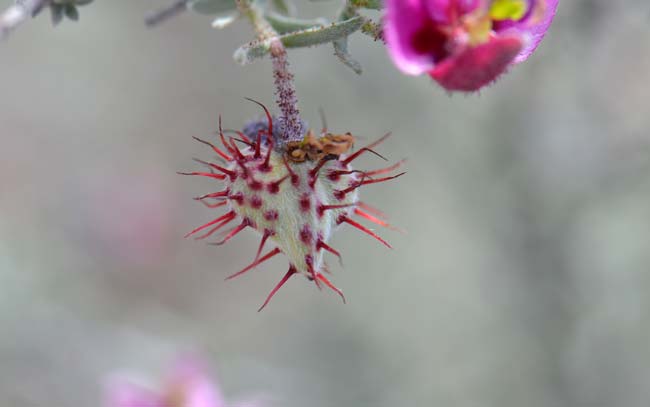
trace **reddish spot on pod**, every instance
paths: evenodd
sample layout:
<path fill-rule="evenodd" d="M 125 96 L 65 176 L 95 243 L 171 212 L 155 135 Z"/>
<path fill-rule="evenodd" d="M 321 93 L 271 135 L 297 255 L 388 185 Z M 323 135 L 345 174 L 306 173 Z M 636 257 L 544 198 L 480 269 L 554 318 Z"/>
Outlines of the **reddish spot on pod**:
<path fill-rule="evenodd" d="M 262 207 L 263 202 L 261 198 L 259 196 L 255 195 L 250 199 L 250 204 L 252 208 L 258 209 Z"/>
<path fill-rule="evenodd" d="M 262 182 L 255 180 L 251 180 L 248 184 L 248 185 L 252 190 L 257 191 L 262 189 L 264 185 L 263 184 Z"/>
<path fill-rule="evenodd" d="M 267 173 L 271 171 L 272 171 L 273 167 L 268 163 L 265 161 L 257 167 L 258 170 L 263 173 Z"/>
<path fill-rule="evenodd" d="M 345 198 L 346 194 L 344 191 L 339 190 L 335 190 L 334 192 L 333 190 L 333 194 L 336 199 L 341 200 Z"/>
<path fill-rule="evenodd" d="M 273 221 L 278 219 L 279 215 L 277 211 L 275 210 L 269 210 L 264 213 L 264 218 L 268 221 Z"/>
<path fill-rule="evenodd" d="M 300 231 L 300 238 L 303 243 L 307 245 L 311 245 L 313 238 L 313 234 L 309 226 L 310 225 L 304 225 L 302 229 Z"/>
<path fill-rule="evenodd" d="M 268 184 L 267 188 L 270 194 L 275 194 L 279 193 L 280 188 L 280 184 L 286 179 L 290 176 L 289 175 L 288 173 L 287 175 L 277 181 Z"/>
<path fill-rule="evenodd" d="M 240 205 L 243 205 L 244 203 L 244 196 L 242 192 L 238 192 L 229 196 L 230 199 L 235 201 L 236 202 Z"/>
<path fill-rule="evenodd" d="M 300 209 L 305 212 L 309 210 L 311 206 L 311 203 L 309 195 L 305 194 L 300 198 Z"/>
<path fill-rule="evenodd" d="M 339 171 L 329 171 L 327 177 L 332 181 L 337 181 L 339 180 L 341 175 Z"/>
<path fill-rule="evenodd" d="M 340 180 L 341 176 L 345 175 L 352 179 L 356 179 L 356 175 L 351 175 L 354 174 L 367 174 L 363 171 L 357 170 L 332 170 L 328 172 L 328 178 L 333 181 L 337 181 Z"/>

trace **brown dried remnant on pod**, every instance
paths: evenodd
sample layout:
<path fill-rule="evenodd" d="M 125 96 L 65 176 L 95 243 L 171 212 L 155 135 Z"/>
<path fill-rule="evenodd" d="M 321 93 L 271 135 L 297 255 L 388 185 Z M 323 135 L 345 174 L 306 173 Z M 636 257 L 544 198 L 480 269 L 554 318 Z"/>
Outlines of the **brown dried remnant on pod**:
<path fill-rule="evenodd" d="M 311 130 L 310 130 L 302 141 L 293 141 L 286 144 L 287 151 L 286 154 L 288 160 L 295 162 L 303 162 L 307 160 L 314 161 L 318 161 L 327 156 L 333 156 L 337 157 L 347 152 L 353 147 L 355 139 L 349 132 L 344 134 L 336 134 L 328 133 L 319 138 L 316 137 Z"/>

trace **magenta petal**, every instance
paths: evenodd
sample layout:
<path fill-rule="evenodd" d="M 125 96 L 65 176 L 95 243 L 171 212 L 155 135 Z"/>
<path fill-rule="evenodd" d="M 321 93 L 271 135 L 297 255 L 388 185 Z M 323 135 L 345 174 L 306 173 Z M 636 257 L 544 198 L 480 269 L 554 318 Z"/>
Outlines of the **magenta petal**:
<path fill-rule="evenodd" d="M 443 23 L 447 24 L 450 23 L 449 19 L 450 13 L 449 13 L 451 5 L 455 0 L 426 0 L 426 9 L 431 19 L 438 23 Z"/>
<path fill-rule="evenodd" d="M 559 0 L 531 0 L 533 4 L 531 8 L 542 7 L 543 15 L 535 15 L 534 10 L 530 15 L 518 22 L 510 24 L 504 24 L 502 29 L 496 29 L 502 35 L 507 35 L 515 32 L 528 37 L 528 40 L 512 63 L 520 63 L 527 59 L 536 49 L 544 37 L 550 26 L 556 13 L 559 2 Z"/>
<path fill-rule="evenodd" d="M 441 86 L 450 91 L 475 91 L 492 82 L 505 71 L 519 53 L 524 44 L 520 37 L 513 36 L 496 37 L 484 44 L 474 47 L 469 47 L 456 55 L 449 57 L 429 72 L 430 76 L 438 82 Z"/>
<path fill-rule="evenodd" d="M 434 63 L 432 55 L 423 51 L 415 46 L 413 40 L 415 36 L 431 23 L 424 4 L 425 0 L 387 0 L 386 7 L 386 18 L 384 28 L 384 34 L 387 44 L 388 51 L 395 65 L 403 72 L 410 75 L 419 75 L 428 71 L 432 68 Z"/>
<path fill-rule="evenodd" d="M 451 18 L 454 16 L 459 17 L 475 10 L 480 4 L 482 0 L 426 0 L 426 8 L 431 19 L 438 23 L 447 24 L 452 24 Z"/>
<path fill-rule="evenodd" d="M 115 381 L 108 386 L 105 405 L 107 407 L 165 407 L 161 397 L 149 390 L 127 382 L 119 381 Z"/>
<path fill-rule="evenodd" d="M 218 388 L 207 375 L 201 363 L 190 358 L 180 360 L 175 366 L 167 383 L 167 389 L 183 389 L 187 407 L 225 407 L 225 402 Z"/>

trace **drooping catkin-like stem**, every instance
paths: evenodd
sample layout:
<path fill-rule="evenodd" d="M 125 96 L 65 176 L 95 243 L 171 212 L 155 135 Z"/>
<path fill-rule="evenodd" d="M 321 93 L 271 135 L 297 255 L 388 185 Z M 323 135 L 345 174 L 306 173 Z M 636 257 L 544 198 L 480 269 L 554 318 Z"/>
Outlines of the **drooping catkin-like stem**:
<path fill-rule="evenodd" d="M 51 1 L 49 0 L 17 0 L 14 4 L 4 11 L 0 16 L 0 39 L 4 39 L 17 27 L 25 21 L 35 15 Z"/>
<path fill-rule="evenodd" d="M 278 98 L 276 102 L 281 111 L 282 131 L 282 138 L 286 141 L 298 141 L 302 139 L 304 131 L 303 126 L 297 106 L 298 101 L 293 83 L 293 74 L 289 71 L 287 53 L 280 40 L 276 39 L 272 41 L 270 53 L 272 61 L 275 86 Z"/>
<path fill-rule="evenodd" d="M 262 12 L 248 0 L 237 0 L 238 10 L 250 20 L 256 32 L 256 35 L 259 41 L 270 41 L 270 52 L 277 98 L 276 102 L 281 112 L 280 119 L 282 130 L 280 144 L 283 145 L 290 141 L 297 141 L 302 140 L 304 132 L 303 126 L 297 105 L 298 102 L 293 81 L 293 74 L 289 71 L 289 67 L 286 48 L 278 38 L 278 34 L 265 19 Z"/>

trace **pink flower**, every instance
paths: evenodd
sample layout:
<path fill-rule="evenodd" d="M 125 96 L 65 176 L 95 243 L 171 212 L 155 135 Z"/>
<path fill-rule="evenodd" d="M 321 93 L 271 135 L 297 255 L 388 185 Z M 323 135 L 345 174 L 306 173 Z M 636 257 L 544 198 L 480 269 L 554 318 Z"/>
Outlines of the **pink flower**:
<path fill-rule="evenodd" d="M 182 360 L 174 365 L 171 371 L 158 390 L 152 390 L 121 379 L 111 383 L 108 389 L 106 400 L 106 407 L 227 407 L 219 388 L 209 378 L 200 364 L 193 360 Z"/>
<path fill-rule="evenodd" d="M 528 58 L 538 46 L 552 22 L 559 0 L 387 0 L 386 22 L 384 32 L 390 55 L 397 67 L 406 74 L 415 75 L 427 73 L 448 91 L 475 91 L 492 82 L 510 66 L 521 62 Z"/>

